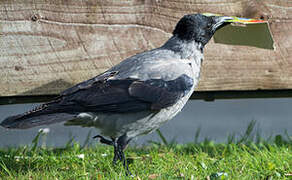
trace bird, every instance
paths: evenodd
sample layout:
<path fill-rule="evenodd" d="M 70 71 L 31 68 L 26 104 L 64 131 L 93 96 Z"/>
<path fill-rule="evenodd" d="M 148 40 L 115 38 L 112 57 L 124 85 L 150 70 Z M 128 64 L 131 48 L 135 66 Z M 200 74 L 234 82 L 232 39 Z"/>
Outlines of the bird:
<path fill-rule="evenodd" d="M 152 132 L 180 112 L 198 85 L 202 63 L 204 58 L 203 54 L 204 48 L 217 30 L 225 25 L 228 17 L 224 16 L 207 16 L 200 14 L 187 14 L 180 19 L 173 30 L 172 35 L 163 45 L 157 48 L 134 55 L 122 61 L 108 70 L 88 80 L 82 82 L 70 88 L 65 90 L 58 96 L 51 101 L 42 104 L 27 112 L 6 118 L 0 125 L 6 128 L 24 129 L 42 125 L 46 125 L 54 123 L 62 122 L 66 125 L 73 125 L 85 127 L 95 127 L 100 130 L 100 134 L 95 136 L 100 142 L 114 147 L 114 152 L 113 163 L 121 161 L 124 167 L 129 171 L 125 156 L 124 151 L 131 140 L 136 137 L 142 135 Z"/>

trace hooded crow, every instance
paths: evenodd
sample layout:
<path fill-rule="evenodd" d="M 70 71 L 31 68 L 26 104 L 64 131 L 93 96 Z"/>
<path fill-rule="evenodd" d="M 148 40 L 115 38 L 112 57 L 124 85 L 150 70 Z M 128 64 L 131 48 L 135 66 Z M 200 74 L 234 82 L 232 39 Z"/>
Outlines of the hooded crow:
<path fill-rule="evenodd" d="M 228 17 L 210 16 L 206 16 L 199 14 L 190 14 L 182 17 L 177 24 L 173 32 L 173 36 L 164 44 L 161 47 L 135 55 L 126 59 L 105 72 L 93 78 L 78 84 L 64 91 L 51 102 L 45 103 L 30 111 L 25 113 L 9 117 L 0 124 L 6 128 L 17 128 L 22 129 L 42 125 L 60 122 L 65 122 L 65 125 L 76 125 L 86 127 L 95 127 L 101 130 L 101 135 L 94 136 L 102 143 L 114 146 L 114 164 L 118 160 L 122 161 L 126 169 L 128 170 L 124 154 L 124 150 L 131 139 L 137 136 L 149 133 L 156 129 L 180 112 L 190 97 L 198 83 L 200 74 L 200 70 L 203 59 L 203 49 L 218 28 L 222 26 Z M 103 136 L 109 137 L 109 139 L 104 138 Z"/>

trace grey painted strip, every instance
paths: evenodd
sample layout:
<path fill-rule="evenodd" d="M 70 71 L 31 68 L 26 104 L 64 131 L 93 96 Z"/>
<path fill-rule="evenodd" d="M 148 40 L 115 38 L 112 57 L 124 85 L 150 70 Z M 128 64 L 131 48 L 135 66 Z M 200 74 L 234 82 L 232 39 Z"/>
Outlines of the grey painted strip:
<path fill-rule="evenodd" d="M 217 99 L 233 99 L 254 98 L 283 98 L 292 97 L 292 89 L 288 90 L 268 90 L 246 91 L 197 91 L 192 94 L 191 99 L 196 99 L 208 101 L 213 101 Z M 36 96 L 4 96 L 0 97 L 0 105 L 11 104 L 35 103 L 37 103 L 49 101 L 58 95 L 38 95 Z"/>

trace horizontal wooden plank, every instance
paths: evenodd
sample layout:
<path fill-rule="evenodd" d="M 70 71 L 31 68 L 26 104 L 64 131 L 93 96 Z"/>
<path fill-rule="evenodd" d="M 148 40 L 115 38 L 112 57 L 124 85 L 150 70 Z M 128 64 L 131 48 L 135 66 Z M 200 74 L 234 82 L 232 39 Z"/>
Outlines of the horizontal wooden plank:
<path fill-rule="evenodd" d="M 282 89 L 292 89 L 292 4 L 284 0 L 260 0 L 256 1 L 246 0 L 237 1 L 233 0 L 200 0 L 192 1 L 180 0 L 158 1 L 148 0 L 144 1 L 138 0 L 114 1 L 90 0 L 86 1 L 80 0 L 47 1 L 43 0 L 25 1 L 16 0 L 0 1 L 0 96 L 24 96 L 56 94 L 78 82 L 88 79 L 102 72 L 126 58 L 137 53 L 160 46 L 169 38 L 174 27 L 179 18 L 187 13 L 208 12 L 248 17 L 269 19 L 276 46 L 276 51 L 267 50 L 251 47 L 216 44 L 211 41 L 205 49 L 205 58 L 198 90 L 202 91 L 235 90 Z"/>

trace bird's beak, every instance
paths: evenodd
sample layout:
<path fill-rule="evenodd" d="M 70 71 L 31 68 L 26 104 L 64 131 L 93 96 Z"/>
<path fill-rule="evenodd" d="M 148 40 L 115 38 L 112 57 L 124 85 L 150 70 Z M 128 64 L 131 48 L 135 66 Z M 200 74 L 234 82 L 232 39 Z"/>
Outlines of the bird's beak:
<path fill-rule="evenodd" d="M 230 23 L 226 21 L 229 20 L 233 19 L 232 17 L 224 16 L 214 16 L 211 18 L 213 18 L 215 23 L 212 28 L 212 29 L 214 32 L 221 27 L 223 27 L 223 25 L 228 24 Z"/>

